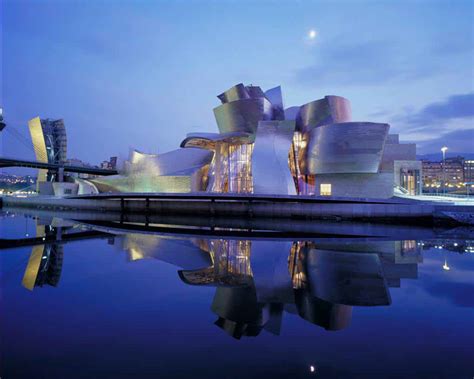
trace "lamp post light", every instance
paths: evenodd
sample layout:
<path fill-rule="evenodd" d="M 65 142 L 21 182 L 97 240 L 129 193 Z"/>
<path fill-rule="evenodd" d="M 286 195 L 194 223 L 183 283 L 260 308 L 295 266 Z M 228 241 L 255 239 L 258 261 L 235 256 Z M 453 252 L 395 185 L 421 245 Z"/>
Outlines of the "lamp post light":
<path fill-rule="evenodd" d="M 443 176 L 442 174 L 443 184 L 443 194 L 447 193 L 446 192 L 446 183 L 445 166 L 445 161 L 446 151 L 449 149 L 445 146 L 444 145 L 441 149 L 443 156 L 442 170 Z"/>

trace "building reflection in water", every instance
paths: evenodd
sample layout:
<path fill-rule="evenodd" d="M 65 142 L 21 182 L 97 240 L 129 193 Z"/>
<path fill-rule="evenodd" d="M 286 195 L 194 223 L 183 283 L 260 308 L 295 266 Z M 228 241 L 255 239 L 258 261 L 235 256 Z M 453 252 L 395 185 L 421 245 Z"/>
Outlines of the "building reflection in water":
<path fill-rule="evenodd" d="M 294 314 L 327 330 L 342 330 L 350 325 L 353 306 L 382 306 L 391 304 L 389 287 L 400 287 L 402 279 L 417 279 L 417 266 L 422 260 L 420 245 L 413 241 L 384 241 L 344 242 L 333 240 L 315 242 L 310 241 L 223 239 L 191 239 L 187 240 L 132 234 L 121 237 L 120 249 L 128 252 L 129 260 L 156 258 L 181 267 L 178 273 L 181 280 L 189 285 L 212 286 L 217 288 L 210 308 L 217 316 L 215 324 L 233 337 L 256 336 L 263 330 L 279 335 L 284 312 Z"/>
<path fill-rule="evenodd" d="M 23 278 L 22 285 L 26 288 L 32 291 L 36 287 L 42 287 L 44 284 L 56 287 L 59 282 L 61 274 L 63 261 L 63 246 L 56 242 L 33 246 Z M 62 230 L 61 226 L 57 228 L 50 225 L 36 225 L 36 236 L 45 238 L 53 236 L 57 240 L 61 240 Z"/>
<path fill-rule="evenodd" d="M 210 286 L 216 287 L 210 310 L 217 316 L 215 324 L 231 336 L 238 339 L 244 336 L 257 336 L 264 330 L 277 336 L 280 332 L 284 313 L 294 314 L 315 325 L 331 331 L 342 330 L 350 325 L 353 306 L 386 306 L 391 304 L 390 287 L 400 287 L 403 279 L 416 279 L 418 275 L 418 264 L 423 261 L 422 250 L 446 245 L 446 250 L 461 252 L 471 249 L 468 242 L 439 241 L 435 242 L 406 240 L 402 241 L 371 241 L 332 239 L 300 241 L 269 239 L 254 239 L 188 238 L 134 233 L 118 235 L 108 240 L 121 251 L 125 251 L 130 262 L 146 259 L 157 259 L 179 267 L 178 276 L 187 285 Z M 37 226 L 37 236 L 44 236 L 50 242 L 34 246 L 23 279 L 23 286 L 29 289 L 46 284 L 57 287 L 60 278 L 63 258 L 63 239 L 70 230 L 66 227 Z"/>

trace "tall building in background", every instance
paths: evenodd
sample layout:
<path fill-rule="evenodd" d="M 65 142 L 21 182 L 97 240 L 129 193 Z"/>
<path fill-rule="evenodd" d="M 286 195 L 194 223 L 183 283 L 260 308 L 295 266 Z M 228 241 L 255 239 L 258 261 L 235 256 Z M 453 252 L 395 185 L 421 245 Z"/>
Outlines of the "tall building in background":
<path fill-rule="evenodd" d="M 38 117 L 31 119 L 28 123 L 29 129 L 37 161 L 46 163 L 63 164 L 66 162 L 67 150 L 67 141 L 65 125 L 62 119 L 55 120 L 47 119 L 41 119 Z M 57 181 L 56 174 L 47 170 L 39 170 L 38 175 L 38 182 Z"/>

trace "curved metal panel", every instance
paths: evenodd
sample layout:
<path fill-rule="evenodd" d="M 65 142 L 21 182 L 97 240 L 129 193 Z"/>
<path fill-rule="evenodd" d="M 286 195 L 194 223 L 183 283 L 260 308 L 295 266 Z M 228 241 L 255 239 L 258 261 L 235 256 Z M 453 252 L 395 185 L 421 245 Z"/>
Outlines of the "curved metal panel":
<path fill-rule="evenodd" d="M 132 174 L 142 173 L 144 174 L 156 176 L 167 175 L 173 175 L 192 172 L 211 162 L 213 156 L 213 152 L 197 148 L 189 148 L 185 149 L 178 149 L 166 153 L 155 155 L 151 155 L 135 152 L 131 153 L 131 160 L 127 170 Z"/>
<path fill-rule="evenodd" d="M 284 112 L 285 116 L 285 120 L 296 120 L 299 114 L 300 110 L 300 106 L 294 106 L 292 107 L 286 108 Z"/>
<path fill-rule="evenodd" d="M 290 241 L 256 241 L 252 241 L 250 259 L 254 283 L 258 300 L 261 303 L 294 303 L 294 295 L 292 279 L 288 266 L 289 257 L 293 243 Z"/>
<path fill-rule="evenodd" d="M 217 96 L 221 101 L 223 104 L 242 99 L 246 99 L 250 98 L 250 96 L 245 86 L 241 83 L 239 83 L 226 91 Z"/>
<path fill-rule="evenodd" d="M 331 303 L 358 306 L 365 306 L 388 305 L 391 303 L 390 294 L 388 290 L 381 263 L 378 255 L 369 253 L 354 253 L 339 251 L 333 251 L 314 249 L 308 251 L 307 260 L 307 275 L 312 295 Z"/>
<path fill-rule="evenodd" d="M 169 192 L 184 193 L 199 190 L 196 186 L 200 179 L 200 174 L 203 168 L 211 162 L 214 154 L 212 151 L 194 148 L 188 148 L 175 150 L 167 153 L 156 155 L 149 155 L 141 153 L 133 152 L 130 158 L 132 161 L 127 163 L 124 175 L 120 175 L 98 178 L 90 180 L 98 189 L 101 192 L 111 191 L 116 192 Z"/>
<path fill-rule="evenodd" d="M 187 134 L 186 138 L 181 142 L 180 147 L 183 148 L 188 148 L 192 147 L 210 150 L 215 150 L 216 146 L 216 142 L 221 142 L 233 144 L 249 143 L 251 137 L 250 133 L 242 132 L 231 132 L 229 133 L 220 134 L 218 133 L 191 133 Z"/>
<path fill-rule="evenodd" d="M 239 132 L 245 132 L 254 134 L 257 130 L 258 122 L 264 120 L 271 120 L 273 115 L 272 105 L 266 98 L 262 97 L 258 98 L 243 99 L 223 104 L 213 109 L 220 133 Z"/>
<path fill-rule="evenodd" d="M 299 316 L 312 323 L 331 331 L 341 330 L 349 326 L 352 318 L 352 306 L 336 304 L 320 299 L 316 297 L 306 290 L 300 290 L 295 290 L 295 303 Z"/>
<path fill-rule="evenodd" d="M 284 109 L 283 102 L 281 87 L 277 85 L 277 87 L 270 89 L 265 92 L 265 97 L 269 100 L 272 105 L 273 111 L 273 118 L 276 120 L 285 120 L 285 113 Z"/>
<path fill-rule="evenodd" d="M 316 128 L 305 134 L 306 146 L 301 152 L 299 159 L 299 166 L 303 174 L 325 174 L 348 173 L 377 173 L 380 165 L 385 142 L 389 128 L 389 124 L 362 122 L 351 122 L 347 123 L 342 123 L 326 125 Z"/>
<path fill-rule="evenodd" d="M 307 132 L 316 127 L 329 124 L 347 122 L 351 120 L 351 109 L 349 100 L 339 96 L 326 96 L 322 99 L 316 100 L 301 106 L 300 110 L 296 118 L 296 130 L 303 132 Z"/>
<path fill-rule="evenodd" d="M 295 125 L 294 121 L 264 121 L 259 123 L 252 158 L 252 168 L 253 184 L 254 193 L 269 194 L 286 194 L 295 195 L 296 191 L 294 181 L 290 171 L 288 162 L 290 149 L 293 137 Z"/>
<path fill-rule="evenodd" d="M 174 265 L 186 270 L 192 270 L 210 266 L 212 261 L 209 253 L 201 249 L 189 240 L 185 239 L 174 239 L 164 238 L 159 236 L 146 234 L 127 234 L 122 237 L 121 250 L 127 251 L 129 260 L 134 261 L 146 258 L 151 258 L 163 261 L 170 264 Z"/>

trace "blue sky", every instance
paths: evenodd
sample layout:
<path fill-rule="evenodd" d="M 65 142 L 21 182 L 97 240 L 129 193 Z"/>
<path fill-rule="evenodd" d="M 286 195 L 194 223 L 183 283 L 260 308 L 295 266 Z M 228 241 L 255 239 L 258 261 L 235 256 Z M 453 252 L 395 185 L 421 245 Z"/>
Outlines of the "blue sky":
<path fill-rule="evenodd" d="M 131 147 L 147 152 L 163 152 L 176 148 L 188 132 L 217 130 L 212 109 L 220 103 L 215 96 L 238 82 L 259 85 L 264 89 L 282 85 L 285 106 L 302 104 L 329 94 L 345 96 L 351 100 L 354 121 L 389 122 L 392 132 L 401 133 L 401 140 L 418 141 L 420 153 L 437 152 L 444 143 L 453 151 L 474 152 L 474 1 L 190 1 L 41 1 L 3 0 L 2 5 L 2 64 L 1 101 L 6 121 L 27 137 L 27 120 L 36 116 L 65 119 L 69 141 L 69 156 L 97 163 L 112 155 L 127 156 Z M 33 158 L 32 151 L 12 138 L 11 133 L 3 133 L 3 155 Z M 318 32 L 316 38 L 310 41 L 307 34 L 312 28 Z"/>

